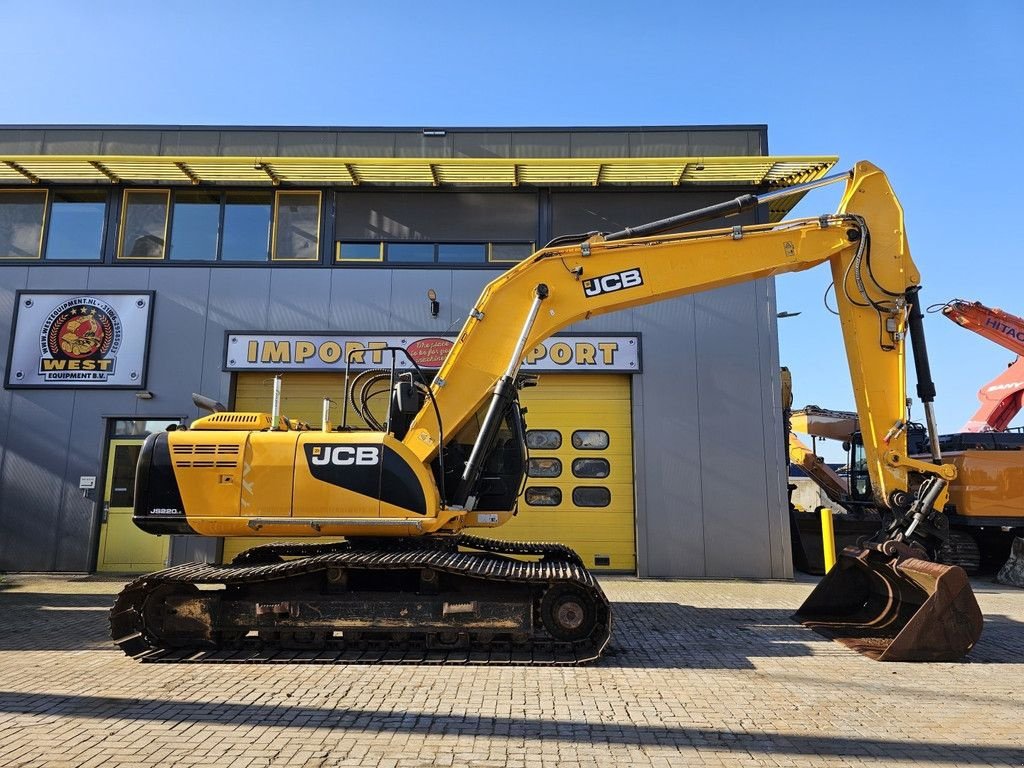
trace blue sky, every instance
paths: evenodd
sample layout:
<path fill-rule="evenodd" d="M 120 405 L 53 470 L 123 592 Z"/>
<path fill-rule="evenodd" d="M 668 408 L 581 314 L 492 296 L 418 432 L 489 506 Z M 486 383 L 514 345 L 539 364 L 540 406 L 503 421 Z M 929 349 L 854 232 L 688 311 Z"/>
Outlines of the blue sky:
<path fill-rule="evenodd" d="M 0 71 L 0 123 L 96 123 L 479 126 L 767 123 L 772 154 L 838 154 L 841 166 L 867 158 L 887 171 L 905 207 L 912 251 L 922 271 L 925 303 L 968 297 L 1024 315 L 1024 261 L 1016 226 L 1022 220 L 1017 173 L 1024 111 L 1024 2 L 837 3 L 545 2 L 207 2 L 5 3 L 5 45 Z M 782 360 L 794 371 L 796 402 L 847 409 L 853 404 L 837 321 L 821 307 L 828 271 L 823 268 L 778 280 L 779 308 L 803 314 L 780 322 Z M 1011 360 L 1009 353 L 933 314 L 926 322 L 938 391 L 937 409 L 941 430 L 954 431 L 974 411 L 976 390 Z M 835 208 L 835 187 L 814 193 L 794 213 L 811 216 Z"/>

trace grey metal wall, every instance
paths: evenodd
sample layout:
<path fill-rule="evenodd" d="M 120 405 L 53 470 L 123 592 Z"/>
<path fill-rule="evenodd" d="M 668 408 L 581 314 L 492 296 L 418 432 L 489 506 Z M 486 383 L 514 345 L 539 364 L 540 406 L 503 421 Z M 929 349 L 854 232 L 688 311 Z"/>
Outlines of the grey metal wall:
<path fill-rule="evenodd" d="M 196 390 L 225 401 L 230 397 L 230 376 L 221 371 L 224 330 L 341 330 L 442 332 L 459 326 L 483 285 L 497 273 L 489 270 L 193 268 L 103 266 L 59 267 L 0 267 L 0 360 L 5 360 L 16 288 L 64 290 L 144 289 L 156 291 L 148 384 L 155 397 L 143 402 L 131 392 L 0 390 L 0 570 L 82 571 L 90 567 L 96 546 L 98 505 L 80 496 L 77 477 L 101 474 L 104 416 L 197 416 L 189 395 Z M 790 575 L 786 532 L 772 282 L 761 281 L 597 318 L 577 327 L 590 332 L 640 332 L 643 336 L 645 373 L 634 377 L 633 392 L 640 575 L 781 577 Z M 438 319 L 430 318 L 424 295 L 427 287 L 435 288 L 442 307 Z"/>

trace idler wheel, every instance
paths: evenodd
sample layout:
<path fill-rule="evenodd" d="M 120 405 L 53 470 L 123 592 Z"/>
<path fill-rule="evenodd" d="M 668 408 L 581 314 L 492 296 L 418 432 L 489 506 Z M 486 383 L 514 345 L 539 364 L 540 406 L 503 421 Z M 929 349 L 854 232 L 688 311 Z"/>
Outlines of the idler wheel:
<path fill-rule="evenodd" d="M 596 611 L 591 597 L 584 591 L 576 587 L 567 585 L 554 587 L 546 592 L 541 600 L 540 611 L 542 623 L 549 634 L 558 640 L 571 642 L 588 638 L 594 630 L 596 623 Z"/>

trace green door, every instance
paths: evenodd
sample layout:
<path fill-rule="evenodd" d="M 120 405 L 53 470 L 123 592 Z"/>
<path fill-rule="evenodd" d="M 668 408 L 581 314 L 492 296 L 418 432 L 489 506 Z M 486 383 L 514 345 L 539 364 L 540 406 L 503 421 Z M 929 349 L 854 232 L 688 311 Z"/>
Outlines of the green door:
<path fill-rule="evenodd" d="M 141 439 L 114 439 L 109 442 L 104 497 L 104 519 L 101 527 L 97 567 L 98 572 L 142 573 L 165 568 L 170 537 L 148 534 L 136 527 L 132 521 L 135 470 L 142 443 Z"/>

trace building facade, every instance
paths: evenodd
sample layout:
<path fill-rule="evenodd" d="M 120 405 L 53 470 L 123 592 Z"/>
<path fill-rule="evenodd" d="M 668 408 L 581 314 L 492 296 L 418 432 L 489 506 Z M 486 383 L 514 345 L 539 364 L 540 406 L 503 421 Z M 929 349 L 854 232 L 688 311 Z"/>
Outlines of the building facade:
<path fill-rule="evenodd" d="M 269 410 L 271 381 L 282 374 L 285 414 L 318 425 L 325 394 L 337 403 L 329 416 L 340 421 L 345 353 L 365 348 L 356 368 L 383 365 L 373 350 L 386 342 L 441 355 L 486 283 L 558 234 L 618 229 L 736 197 L 818 178 L 835 159 L 768 157 L 765 126 L 594 129 L 401 129 L 0 127 L 0 365 L 0 571 L 139 571 L 196 558 L 228 559 L 248 542 L 143 535 L 129 524 L 134 460 L 145 433 L 198 417 L 190 395 L 198 392 L 242 410 Z M 781 577 L 791 576 L 773 282 L 760 280 L 590 319 L 531 351 L 526 364 L 540 374 L 540 385 L 525 394 L 532 464 L 517 518 L 495 535 L 560 540 L 577 548 L 593 568 L 650 576 Z M 795 196 L 733 220 L 729 224 L 776 221 L 796 202 Z"/>

